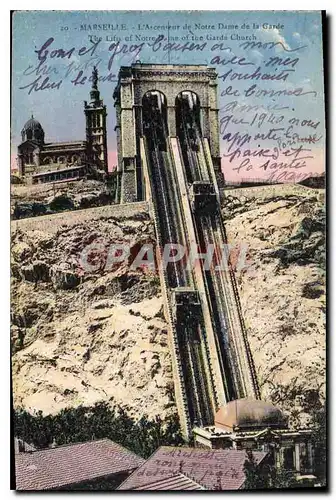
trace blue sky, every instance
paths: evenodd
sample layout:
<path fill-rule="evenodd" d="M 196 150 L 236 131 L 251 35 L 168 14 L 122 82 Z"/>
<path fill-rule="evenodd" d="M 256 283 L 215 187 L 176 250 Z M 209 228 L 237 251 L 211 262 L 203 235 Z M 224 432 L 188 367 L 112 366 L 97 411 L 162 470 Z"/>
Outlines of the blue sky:
<path fill-rule="evenodd" d="M 80 47 L 89 46 L 88 34 L 105 37 L 114 35 L 122 38 L 120 45 L 127 44 L 128 50 L 132 42 L 125 42 L 126 37 L 138 35 L 156 37 L 161 34 L 167 36 L 167 30 L 150 29 L 139 32 L 138 25 L 167 25 L 180 26 L 179 30 L 170 30 L 171 35 L 180 37 L 179 44 L 182 36 L 191 35 L 218 37 L 227 35 L 228 40 L 207 40 L 203 51 L 170 51 L 170 63 L 208 64 L 215 67 L 221 76 L 232 68 L 232 72 L 251 73 L 259 66 L 266 71 L 265 64 L 270 56 L 299 58 L 285 82 L 237 80 L 226 82 L 219 78 L 219 95 L 229 84 L 242 95 L 236 98 L 220 97 L 219 104 L 220 109 L 234 98 L 240 104 L 287 107 L 286 121 L 291 116 L 301 120 L 313 120 L 320 123 L 316 129 L 308 131 L 323 137 L 312 147 L 318 157 L 324 147 L 324 129 L 321 18 L 320 12 L 263 11 L 177 12 L 139 12 L 93 11 L 83 12 L 28 11 L 15 13 L 13 22 L 12 71 L 12 155 L 16 154 L 16 148 L 20 141 L 20 131 L 32 113 L 42 124 L 48 141 L 85 139 L 85 129 L 83 101 L 89 98 L 90 83 L 74 86 L 71 80 L 79 73 L 72 68 L 81 63 L 86 64 L 91 56 L 78 54 Z M 120 54 L 115 57 L 110 72 L 107 67 L 111 54 L 108 49 L 112 41 L 101 40 L 94 54 L 100 75 L 117 74 L 121 65 L 128 65 L 138 59 L 142 62 L 163 63 L 168 62 L 167 53 L 161 50 L 155 51 L 145 42 L 140 54 L 134 58 L 134 54 Z M 34 74 L 27 75 L 39 64 L 36 52 L 50 36 L 54 38 L 48 57 L 53 49 L 75 50 L 70 58 L 47 58 L 45 70 L 49 67 L 51 82 L 62 81 L 59 89 L 50 89 L 28 93 L 30 84 L 38 77 Z M 108 109 L 108 145 L 110 152 L 115 150 L 113 94 L 115 81 L 100 82 L 101 94 Z M 293 97 L 284 96 L 273 98 L 245 98 L 243 90 L 254 83 L 261 89 L 285 90 L 301 87 L 310 94 Z M 230 40 L 231 33 L 238 37 L 254 35 L 259 43 L 275 42 L 276 46 L 264 48 L 256 47 L 247 49 L 241 46 L 243 40 Z M 245 66 L 209 64 L 215 55 L 225 58 L 236 56 L 236 60 L 242 57 L 251 64 Z M 115 26 L 105 31 L 83 31 L 81 25 L 110 24 Z M 238 25 L 238 29 L 218 29 L 218 23 Z M 270 25 L 284 25 L 279 29 L 262 28 L 263 23 Z M 200 30 L 196 28 L 197 23 L 216 27 Z M 83 72 L 83 76 L 90 76 L 93 62 Z M 222 43 L 225 50 L 210 50 L 216 44 Z M 231 131 L 241 130 L 242 126 L 231 125 Z M 250 30 L 241 27 L 244 23 L 250 25 Z M 73 69 L 68 77 L 64 76 L 69 69 Z M 190 29 L 183 29 L 184 24 L 191 25 Z M 253 23 L 258 24 L 259 28 L 252 29 Z M 222 141 L 224 152 L 228 144 Z M 299 47 L 304 47 L 298 51 L 288 52 Z M 120 29 L 122 24 L 127 25 L 125 30 Z"/>

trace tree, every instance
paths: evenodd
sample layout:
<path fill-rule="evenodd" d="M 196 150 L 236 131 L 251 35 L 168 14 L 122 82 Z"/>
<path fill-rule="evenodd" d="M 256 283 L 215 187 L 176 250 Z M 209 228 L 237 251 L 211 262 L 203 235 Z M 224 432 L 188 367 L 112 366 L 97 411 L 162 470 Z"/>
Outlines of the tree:
<path fill-rule="evenodd" d="M 244 470 L 245 478 L 244 489 L 249 490 L 260 489 L 264 489 L 269 487 L 269 480 L 268 476 L 265 476 L 264 472 L 258 464 L 255 458 L 251 449 L 246 449 L 246 458 L 244 464 Z"/>
<path fill-rule="evenodd" d="M 246 479 L 244 485 L 244 489 L 250 490 L 271 489 L 281 489 L 296 488 L 301 486 L 296 480 L 292 472 L 281 468 L 276 468 L 276 466 L 271 464 L 266 461 L 261 462 L 261 464 L 257 464 L 256 460 L 251 449 L 247 449 L 246 452 L 246 459 L 244 463 L 244 471 Z"/>
<path fill-rule="evenodd" d="M 312 422 L 314 426 L 315 431 L 313 437 L 313 444 L 315 455 L 315 472 L 322 486 L 326 486 L 327 482 L 327 438 L 326 407 L 325 403 L 319 407 L 315 408 L 312 414 Z"/>
<path fill-rule="evenodd" d="M 69 408 L 61 410 L 58 414 L 44 416 L 41 411 L 31 414 L 23 409 L 14 410 L 14 432 L 17 437 L 39 448 L 45 448 L 53 444 L 59 445 L 108 438 L 128 448 L 144 458 L 149 457 L 160 445 L 182 445 L 183 441 L 177 416 L 170 417 L 164 421 L 159 417 L 151 420 L 144 416 L 138 421 L 127 414 L 125 410 L 119 407 L 111 407 L 108 403 L 102 402 L 90 407 L 80 406 L 76 408 Z"/>

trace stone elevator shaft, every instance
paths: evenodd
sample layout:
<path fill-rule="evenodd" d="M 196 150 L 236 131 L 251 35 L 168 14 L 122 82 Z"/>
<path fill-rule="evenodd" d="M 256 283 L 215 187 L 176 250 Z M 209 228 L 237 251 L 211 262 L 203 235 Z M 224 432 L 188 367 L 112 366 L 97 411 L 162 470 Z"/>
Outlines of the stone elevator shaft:
<path fill-rule="evenodd" d="M 216 255 L 226 242 L 225 230 L 220 211 L 220 191 L 223 181 L 220 165 L 216 72 L 207 66 L 169 65 L 150 65 L 138 63 L 120 70 L 118 85 L 114 94 L 117 117 L 118 167 L 118 201 L 122 203 L 145 199 L 149 202 L 154 220 L 158 243 L 162 249 L 168 243 L 183 245 L 190 254 L 198 248 L 214 247 Z M 203 265 L 188 266 L 182 260 L 160 267 L 160 277 L 166 316 L 169 326 L 169 340 L 172 358 L 176 402 L 184 435 L 188 438 L 194 425 L 202 426 L 211 424 L 218 408 L 231 400 L 247 397 L 259 398 L 259 390 L 240 309 L 235 279 L 231 269 L 221 270 Z"/>

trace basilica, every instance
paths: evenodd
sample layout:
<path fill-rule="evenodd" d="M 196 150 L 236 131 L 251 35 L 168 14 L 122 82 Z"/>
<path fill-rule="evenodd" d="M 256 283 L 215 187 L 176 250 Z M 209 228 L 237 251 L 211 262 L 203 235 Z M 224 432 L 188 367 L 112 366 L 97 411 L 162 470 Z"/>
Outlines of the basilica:
<path fill-rule="evenodd" d="M 90 92 L 90 102 L 84 101 L 84 110 L 86 122 L 86 140 L 62 142 L 45 142 L 45 134 L 41 124 L 32 116 L 26 123 L 21 131 L 22 141 L 18 148 L 18 172 L 27 184 L 33 184 L 60 181 L 74 180 L 85 177 L 92 168 L 108 172 L 107 136 L 106 127 L 106 107 L 100 97 L 100 93 L 98 89 L 98 73 L 95 67 L 92 76 L 92 88 Z"/>

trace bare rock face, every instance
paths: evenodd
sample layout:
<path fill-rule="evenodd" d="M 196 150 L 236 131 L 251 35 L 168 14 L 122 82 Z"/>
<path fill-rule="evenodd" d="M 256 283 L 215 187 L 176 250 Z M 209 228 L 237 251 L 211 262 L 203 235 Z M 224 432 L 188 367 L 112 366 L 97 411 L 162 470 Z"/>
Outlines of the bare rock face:
<path fill-rule="evenodd" d="M 133 252 L 143 243 L 155 243 L 154 227 L 147 214 L 135 207 L 129 216 L 116 206 L 91 209 L 13 222 L 12 251 L 12 308 L 13 388 L 15 405 L 51 413 L 70 406 L 89 405 L 102 400 L 120 404 L 133 415 L 159 415 L 163 418 L 176 411 L 173 395 L 173 383 L 166 325 L 162 312 L 162 301 L 158 277 L 147 269 L 132 270 L 125 265 L 107 270 L 94 258 L 97 269 L 89 272 L 82 269 L 79 259 L 82 249 L 94 242 L 105 244 L 128 243 Z M 226 191 L 222 211 L 229 242 L 248 245 L 246 268 L 236 273 L 242 309 L 263 399 L 272 401 L 282 407 L 295 424 L 299 413 L 301 425 L 305 423 L 312 409 L 320 404 L 325 395 L 325 307 L 323 190 L 284 185 Z"/>
<path fill-rule="evenodd" d="M 101 219 L 90 222 L 81 223 L 77 212 L 75 224 L 62 225 L 55 229 L 51 223 L 50 228 L 36 219 L 36 226 L 29 226 L 29 230 L 17 228 L 12 237 L 13 279 L 12 290 L 12 357 L 14 404 L 31 410 L 39 409 L 46 413 L 55 413 L 64 408 L 82 404 L 89 405 L 102 400 L 119 404 L 131 414 L 139 416 L 146 414 L 150 417 L 160 414 L 163 418 L 176 411 L 173 395 L 170 353 L 167 342 L 167 326 L 163 317 L 158 277 L 144 268 L 131 271 L 124 265 L 107 270 L 102 267 L 93 272 L 83 270 L 79 257 L 84 247 L 93 242 L 103 243 L 107 247 L 113 243 L 129 243 L 131 247 L 141 242 L 154 242 L 154 230 L 147 214 L 137 218 L 115 218 L 104 215 Z"/>
<path fill-rule="evenodd" d="M 62 184 L 53 184 L 49 183 L 43 184 L 28 185 L 16 184 L 11 186 L 11 214 L 13 219 L 19 219 L 44 215 L 65 211 L 108 205 L 114 202 L 114 188 L 107 186 L 106 182 L 95 180 L 90 180 L 84 179 Z"/>
<path fill-rule="evenodd" d="M 72 270 L 69 265 L 64 264 L 62 265 L 56 265 L 52 267 L 51 272 L 51 280 L 55 288 L 67 290 L 76 288 L 80 283 L 81 279 L 79 273 Z"/>
<path fill-rule="evenodd" d="M 300 412 L 300 423 L 305 424 L 313 408 L 318 408 L 325 396 L 325 236 L 324 191 L 284 185 L 228 191 L 223 202 L 223 215 L 229 242 L 234 245 L 247 244 L 246 268 L 236 274 L 242 309 L 263 399 L 272 401 L 281 406 L 291 417 L 293 422 Z"/>

